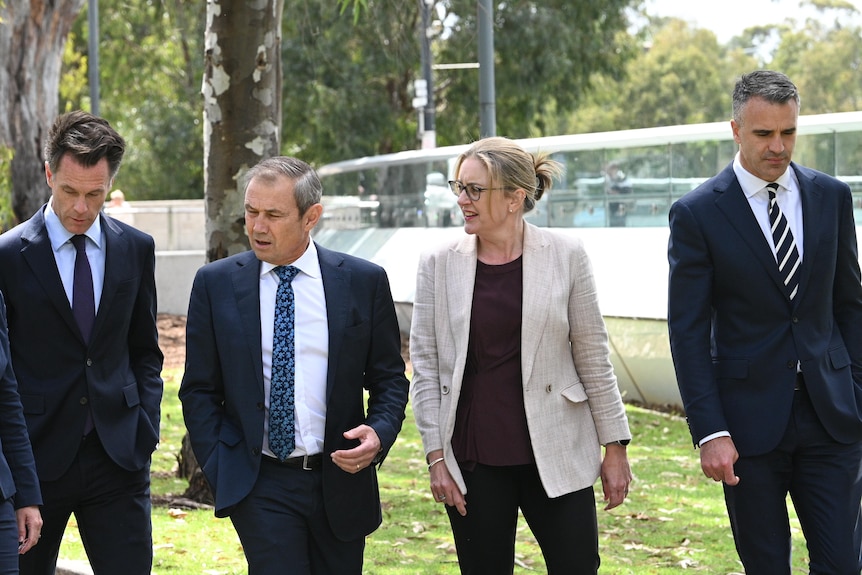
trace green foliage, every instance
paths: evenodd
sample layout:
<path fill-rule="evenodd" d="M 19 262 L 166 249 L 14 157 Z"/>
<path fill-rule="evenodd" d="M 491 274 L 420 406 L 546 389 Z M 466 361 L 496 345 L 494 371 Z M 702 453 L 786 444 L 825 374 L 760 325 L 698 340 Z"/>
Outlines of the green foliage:
<path fill-rule="evenodd" d="M 161 199 L 190 199 L 203 197 L 203 152 L 201 80 L 203 73 L 203 42 L 206 4 L 195 0 L 165 0 L 155 1 L 100 0 L 99 51 L 101 95 L 100 112 L 127 140 L 127 153 L 116 183 L 130 200 Z M 88 25 L 87 9 L 84 9 L 76 22 L 64 62 L 64 75 L 61 84 L 61 110 L 90 108 L 87 88 L 80 85 L 81 79 L 86 80 Z"/>
<path fill-rule="evenodd" d="M 512 138 L 727 120 L 730 114 L 730 92 L 738 74 L 763 66 L 786 71 L 801 89 L 804 114 L 862 109 L 862 33 L 858 10 L 844 0 L 808 0 L 830 20 L 797 22 L 790 18 L 749 28 L 723 46 L 709 32 L 671 18 L 631 17 L 642 4 L 639 0 L 592 2 L 514 0 L 494 5 L 496 132 Z M 414 80 L 420 77 L 420 14 L 419 1 L 355 0 L 285 0 L 282 33 L 283 85 L 282 152 L 301 157 L 316 167 L 333 161 L 418 148 L 418 112 L 412 106 Z M 206 4 L 197 0 L 100 0 L 101 111 L 129 141 L 129 150 L 117 183 L 132 200 L 198 198 L 203 194 L 203 145 L 201 79 L 203 75 Z M 479 137 L 478 70 L 469 68 L 434 70 L 437 145 L 466 143 Z M 435 64 L 469 63 L 478 61 L 476 0 L 433 0 L 432 57 Z M 59 109 L 90 108 L 86 79 L 88 29 L 86 8 L 76 22 L 65 55 Z"/>
<path fill-rule="evenodd" d="M 10 229 L 15 224 L 15 217 L 11 205 L 12 184 L 11 181 L 11 162 L 14 155 L 14 150 L 0 145 L 0 232 Z"/>

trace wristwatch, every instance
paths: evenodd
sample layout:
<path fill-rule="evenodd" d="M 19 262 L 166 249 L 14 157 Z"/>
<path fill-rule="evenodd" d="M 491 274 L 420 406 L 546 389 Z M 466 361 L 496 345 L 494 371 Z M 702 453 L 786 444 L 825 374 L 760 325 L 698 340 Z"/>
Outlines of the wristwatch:
<path fill-rule="evenodd" d="M 622 446 L 628 446 L 631 440 L 627 439 L 623 439 L 625 440 L 619 440 L 610 442 L 604 445 L 616 444 Z"/>

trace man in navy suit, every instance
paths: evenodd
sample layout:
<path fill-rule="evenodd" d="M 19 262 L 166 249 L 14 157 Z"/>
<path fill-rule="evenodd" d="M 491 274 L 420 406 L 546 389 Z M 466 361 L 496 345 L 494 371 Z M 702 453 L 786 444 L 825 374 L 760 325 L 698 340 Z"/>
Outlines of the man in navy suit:
<path fill-rule="evenodd" d="M 150 512 L 150 459 L 159 437 L 162 354 L 158 346 L 153 238 L 100 212 L 125 152 L 125 141 L 105 120 L 79 110 L 56 118 L 45 146 L 45 171 L 52 198 L 27 221 L 0 236 L 0 290 L 6 297 L 12 358 L 44 499 L 42 541 L 20 560 L 21 574 L 53 575 L 64 530 L 73 512 L 94 573 L 150 575 L 153 560 Z M 78 264 L 90 268 L 83 276 L 74 270 Z M 89 301 L 89 312 L 76 303 Z"/>
<path fill-rule="evenodd" d="M 322 216 L 322 184 L 310 166 L 294 158 L 276 157 L 262 161 L 245 174 L 245 222 L 252 250 L 211 263 L 199 270 L 194 281 L 187 320 L 187 351 L 185 372 L 179 395 L 193 450 L 214 493 L 216 516 L 231 516 L 253 575 L 300 574 L 361 575 L 365 536 L 377 528 L 382 521 L 375 466 L 380 464 L 395 440 L 404 419 L 408 390 L 400 348 L 400 335 L 386 273 L 373 263 L 318 247 L 309 235 Z M 287 409 L 295 424 L 290 434 L 294 443 L 279 455 L 281 426 L 270 413 L 286 411 L 272 408 L 271 392 L 282 368 L 274 368 L 285 330 L 276 327 L 284 281 L 290 281 L 295 302 L 292 406 Z M 279 279 L 284 267 L 296 273 L 292 281 Z"/>
<path fill-rule="evenodd" d="M 790 162 L 795 143 L 800 99 L 795 86 L 784 74 L 760 70 L 741 76 L 734 89 L 732 131 L 740 150 L 731 165 L 675 203 L 670 210 L 669 329 L 673 359 L 690 429 L 705 476 L 722 483 L 736 547 L 748 575 L 789 575 L 791 550 L 786 498 L 789 492 L 807 541 L 811 573 L 838 575 L 860 574 L 860 500 L 862 496 L 862 291 L 850 187 L 834 178 Z"/>

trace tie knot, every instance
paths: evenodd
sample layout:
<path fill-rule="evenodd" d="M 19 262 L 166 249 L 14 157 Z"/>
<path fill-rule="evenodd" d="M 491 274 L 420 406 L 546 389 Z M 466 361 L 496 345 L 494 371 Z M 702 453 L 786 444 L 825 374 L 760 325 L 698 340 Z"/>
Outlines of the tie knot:
<path fill-rule="evenodd" d="M 779 187 L 778 183 L 772 182 L 768 184 L 767 184 L 766 188 L 768 192 L 770 199 L 774 198 Z"/>
<path fill-rule="evenodd" d="M 280 266 L 273 268 L 281 281 L 290 283 L 300 271 L 298 267 L 292 266 Z"/>
<path fill-rule="evenodd" d="M 78 252 L 85 252 L 86 244 L 86 235 L 82 234 L 78 234 L 73 236 L 70 240 Z"/>

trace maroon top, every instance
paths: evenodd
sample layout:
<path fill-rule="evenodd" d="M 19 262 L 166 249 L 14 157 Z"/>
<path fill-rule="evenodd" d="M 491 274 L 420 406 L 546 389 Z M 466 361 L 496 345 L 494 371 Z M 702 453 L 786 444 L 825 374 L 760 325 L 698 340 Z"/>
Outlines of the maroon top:
<path fill-rule="evenodd" d="M 522 272 L 522 257 L 502 265 L 489 265 L 478 262 L 475 281 L 467 356 L 452 442 L 454 453 L 458 462 L 466 469 L 472 470 L 476 463 L 497 466 L 521 465 L 534 462 L 529 436 L 523 397 L 520 354 L 523 285 Z"/>

